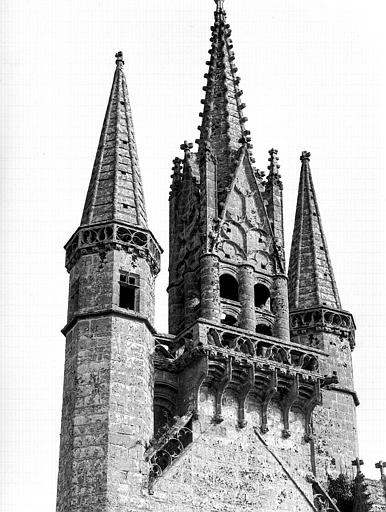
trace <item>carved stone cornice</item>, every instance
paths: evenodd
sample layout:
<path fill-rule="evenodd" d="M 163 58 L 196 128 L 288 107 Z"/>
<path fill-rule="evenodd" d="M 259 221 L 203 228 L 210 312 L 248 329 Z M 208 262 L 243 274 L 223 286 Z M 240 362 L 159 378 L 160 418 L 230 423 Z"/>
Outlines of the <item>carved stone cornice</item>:
<path fill-rule="evenodd" d="M 260 334 L 255 334 L 240 328 L 211 323 L 205 319 L 200 320 L 174 338 L 166 341 L 160 337 L 156 337 L 156 354 L 160 355 L 175 366 L 177 365 L 177 361 L 188 360 L 196 353 L 201 353 L 230 357 L 237 361 L 243 362 L 249 365 L 253 363 L 264 366 L 268 365 L 271 369 L 276 368 L 281 368 L 287 372 L 294 370 L 302 372 L 306 375 L 316 373 L 319 366 L 319 358 L 328 355 L 324 352 L 317 349 L 267 336 Z"/>
<path fill-rule="evenodd" d="M 272 400 L 279 401 L 283 415 L 284 428 L 283 436 L 287 438 L 290 434 L 289 414 L 293 406 L 301 410 L 306 414 L 306 438 L 311 438 L 310 421 L 315 406 L 321 403 L 321 388 L 336 382 L 336 376 L 329 377 L 318 374 L 318 357 L 326 354 L 318 350 L 260 335 L 246 334 L 244 330 L 225 326 L 221 326 L 200 320 L 175 338 L 156 337 L 154 364 L 157 369 L 175 373 L 179 373 L 199 359 L 203 360 L 205 371 L 200 381 L 213 389 L 215 394 L 215 414 L 212 420 L 217 423 L 222 421 L 222 399 L 226 389 L 232 390 L 238 398 L 238 428 L 245 428 L 245 406 L 247 397 L 251 392 L 262 404 L 262 415 L 261 432 L 265 434 L 268 430 L 268 408 Z"/>
<path fill-rule="evenodd" d="M 353 317 L 349 312 L 323 306 L 307 309 L 290 311 L 290 324 L 291 336 L 309 335 L 323 332 L 336 334 L 343 338 L 347 338 L 350 344 L 352 351 L 355 347 L 355 323 Z"/>
<path fill-rule="evenodd" d="M 99 317 L 113 317 L 128 318 L 133 319 L 142 323 L 146 325 L 146 326 L 153 335 L 155 335 L 157 331 L 151 323 L 148 318 L 140 313 L 113 305 L 112 307 L 108 308 L 103 308 L 99 310 L 90 311 L 82 313 L 78 313 L 74 314 L 70 321 L 65 325 L 61 331 L 65 337 L 71 329 L 76 325 L 78 321 L 96 318 Z"/>
<path fill-rule="evenodd" d="M 106 252 L 112 249 L 124 250 L 146 259 L 155 275 L 159 273 L 160 267 L 160 256 L 163 251 L 156 240 L 153 234 L 148 230 L 120 222 L 109 222 L 105 223 L 79 227 L 70 239 L 65 246 L 66 254 L 66 269 L 69 271 L 81 255 L 90 254 L 97 252 Z"/>

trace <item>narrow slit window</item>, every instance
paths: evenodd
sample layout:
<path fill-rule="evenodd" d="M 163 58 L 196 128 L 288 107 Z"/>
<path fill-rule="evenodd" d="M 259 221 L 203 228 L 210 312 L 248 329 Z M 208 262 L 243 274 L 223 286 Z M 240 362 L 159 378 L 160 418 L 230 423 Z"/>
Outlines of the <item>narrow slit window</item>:
<path fill-rule="evenodd" d="M 78 310 L 79 304 L 79 279 L 76 279 L 72 284 L 70 288 L 70 298 L 72 306 L 72 311 L 75 312 Z"/>

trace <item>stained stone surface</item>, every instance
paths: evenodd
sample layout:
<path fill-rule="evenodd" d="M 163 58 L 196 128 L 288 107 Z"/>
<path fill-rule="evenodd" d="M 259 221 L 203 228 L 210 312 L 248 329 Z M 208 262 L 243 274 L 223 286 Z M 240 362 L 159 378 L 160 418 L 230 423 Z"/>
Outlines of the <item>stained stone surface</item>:
<path fill-rule="evenodd" d="M 365 479 L 365 483 L 367 486 L 367 491 L 369 495 L 369 500 L 371 504 L 370 512 L 382 512 L 386 511 L 386 477 L 382 480 L 377 480 Z"/>
<path fill-rule="evenodd" d="M 301 154 L 302 166 L 288 281 L 286 273 L 283 225 L 283 186 L 279 172 L 278 150 L 270 149 L 267 180 L 254 166 L 250 133 L 246 128 L 230 29 L 221 0 L 217 1 L 211 44 L 197 153 L 187 140 L 180 146 L 184 157 L 174 159 L 170 197 L 169 334 L 157 333 L 154 327 L 154 284 L 160 268 L 160 248 L 148 227 L 122 54 L 117 54 L 113 84 L 80 226 L 66 245 L 66 265 L 70 280 L 67 324 L 63 330 L 66 340 L 57 512 L 177 512 L 222 511 L 306 512 L 314 509 L 315 493 L 321 494 L 329 476 L 352 471 L 351 461 L 358 457 L 355 409 L 359 402 L 354 388 L 351 352 L 355 346 L 355 325 L 351 314 L 341 308 L 311 176 L 308 151 Z M 381 501 L 379 486 L 371 484 L 374 496 Z"/>

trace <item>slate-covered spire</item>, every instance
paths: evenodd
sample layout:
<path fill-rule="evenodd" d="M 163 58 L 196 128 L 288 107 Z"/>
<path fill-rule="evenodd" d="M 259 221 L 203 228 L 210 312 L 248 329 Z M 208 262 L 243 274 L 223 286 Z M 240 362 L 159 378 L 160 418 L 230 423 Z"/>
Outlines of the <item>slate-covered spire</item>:
<path fill-rule="evenodd" d="M 340 309 L 341 305 L 325 238 L 311 174 L 309 162 L 311 153 L 304 151 L 300 158 L 302 162 L 294 229 L 292 243 L 289 267 L 289 300 L 290 310 L 310 308 L 323 305 L 333 308 Z"/>
<path fill-rule="evenodd" d="M 202 101 L 204 108 L 201 114 L 202 122 L 200 129 L 199 150 L 204 152 L 209 147 L 216 158 L 217 166 L 217 172 L 218 194 L 220 198 L 225 195 L 224 190 L 230 184 L 235 165 L 233 158 L 243 142 L 251 149 L 249 132 L 245 130 L 245 123 L 247 119 L 243 114 L 244 105 L 240 99 L 242 92 L 239 88 L 239 78 L 237 74 L 237 68 L 234 63 L 235 56 L 233 50 L 230 27 L 226 20 L 226 14 L 223 7 L 223 0 L 215 0 L 217 6 L 214 15 L 215 21 L 211 29 L 211 40 L 212 45 L 209 51 L 210 59 L 207 63 L 209 67 L 208 72 L 204 75 L 208 82 L 203 88 L 206 93 L 205 97 Z"/>
<path fill-rule="evenodd" d="M 116 68 L 108 104 L 93 169 L 82 217 L 81 224 L 86 225 L 115 220 L 147 228 L 147 220 L 141 179 L 130 104 L 125 76 L 123 70 L 123 54 L 119 51 L 116 55 Z"/>

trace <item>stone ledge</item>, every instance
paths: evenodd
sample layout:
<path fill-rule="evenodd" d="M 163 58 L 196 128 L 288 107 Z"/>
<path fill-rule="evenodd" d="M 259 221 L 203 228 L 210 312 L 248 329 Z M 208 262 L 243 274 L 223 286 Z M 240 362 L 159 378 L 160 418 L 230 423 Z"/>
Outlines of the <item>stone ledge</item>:
<path fill-rule="evenodd" d="M 137 312 L 125 310 L 117 306 L 110 308 L 91 312 L 75 314 L 71 321 L 67 323 L 61 331 L 65 335 L 75 326 L 78 321 L 88 319 L 111 316 L 115 316 L 123 318 L 128 318 L 136 320 L 145 324 L 149 330 L 153 335 L 158 334 L 156 330 L 146 317 Z"/>

